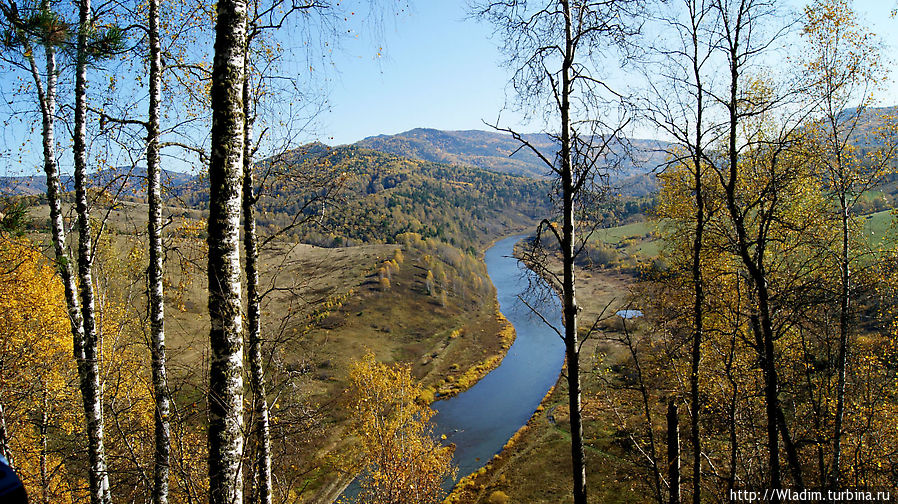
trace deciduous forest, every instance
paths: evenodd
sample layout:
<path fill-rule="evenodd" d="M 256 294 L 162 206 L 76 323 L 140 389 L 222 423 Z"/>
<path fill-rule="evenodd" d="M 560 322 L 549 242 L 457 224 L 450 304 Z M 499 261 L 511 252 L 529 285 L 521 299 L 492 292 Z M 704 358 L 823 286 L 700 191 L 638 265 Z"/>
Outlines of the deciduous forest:
<path fill-rule="evenodd" d="M 332 504 L 519 503 L 890 502 L 898 493 L 898 241 L 893 216 L 898 190 L 898 118 L 888 48 L 850 0 L 513 0 L 468 2 L 462 22 L 488 28 L 506 81 L 505 102 L 481 113 L 480 130 L 448 131 L 422 127 L 333 146 L 320 134 L 343 45 L 370 30 L 375 60 L 390 51 L 377 43 L 391 25 L 432 7 L 394 0 L 220 0 L 214 3 L 185 0 L 0 0 L 0 118 L 0 365 L 0 502 L 83 503 Z M 432 80 L 469 80 L 478 76 L 433 75 Z"/>

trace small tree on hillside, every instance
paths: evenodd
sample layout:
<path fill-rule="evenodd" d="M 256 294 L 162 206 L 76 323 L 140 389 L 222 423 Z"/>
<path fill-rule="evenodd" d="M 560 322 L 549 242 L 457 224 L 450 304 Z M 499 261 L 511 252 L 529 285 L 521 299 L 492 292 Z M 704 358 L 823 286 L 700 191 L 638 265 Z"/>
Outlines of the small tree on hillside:
<path fill-rule="evenodd" d="M 350 372 L 351 407 L 354 419 L 353 432 L 359 443 L 354 461 L 366 471 L 361 480 L 361 502 L 372 504 L 428 504 L 441 502 L 446 495 L 441 485 L 445 478 L 454 476 L 456 470 L 451 464 L 453 449 L 441 445 L 433 436 L 430 420 L 436 411 L 419 401 L 424 389 L 414 380 L 408 367 L 378 363 L 370 352 L 353 364 Z"/>

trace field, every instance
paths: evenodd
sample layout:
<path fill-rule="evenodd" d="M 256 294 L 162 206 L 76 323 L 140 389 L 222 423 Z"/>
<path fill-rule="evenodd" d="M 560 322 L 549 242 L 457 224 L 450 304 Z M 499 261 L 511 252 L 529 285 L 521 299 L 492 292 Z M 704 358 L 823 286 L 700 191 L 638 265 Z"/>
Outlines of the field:
<path fill-rule="evenodd" d="M 614 249 L 622 259 L 632 258 L 637 259 L 649 259 L 658 255 L 660 250 L 659 243 L 655 234 L 657 230 L 657 224 L 650 220 L 643 220 L 616 227 L 597 229 L 590 238 L 590 242 Z"/>
<path fill-rule="evenodd" d="M 891 210 L 885 210 L 864 216 L 863 227 L 863 235 L 867 240 L 870 246 L 875 249 L 887 245 L 894 245 L 895 239 L 894 219 L 895 213 Z"/>

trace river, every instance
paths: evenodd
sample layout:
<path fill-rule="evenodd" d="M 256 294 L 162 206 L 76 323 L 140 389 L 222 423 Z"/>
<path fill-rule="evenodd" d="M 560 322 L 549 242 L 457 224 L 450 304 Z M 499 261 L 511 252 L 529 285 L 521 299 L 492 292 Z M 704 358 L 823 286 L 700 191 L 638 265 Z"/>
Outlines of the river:
<path fill-rule="evenodd" d="M 518 429 L 528 421 L 545 395 L 558 378 L 564 358 L 564 347 L 560 337 L 538 317 L 518 297 L 527 292 L 536 275 L 521 265 L 513 256 L 514 244 L 524 237 L 516 236 L 501 240 L 485 252 L 485 261 L 489 275 L 496 289 L 501 312 L 515 328 L 516 339 L 500 365 L 468 390 L 448 400 L 435 402 L 433 406 L 438 412 L 433 418 L 437 435 L 445 434 L 448 442 L 456 443 L 454 462 L 459 467 L 458 478 L 463 477 L 479 469 L 495 455 Z M 555 295 L 544 296 L 538 308 L 547 319 L 560 326 L 560 305 Z"/>
<path fill-rule="evenodd" d="M 520 299 L 521 294 L 546 318 L 560 327 L 560 304 L 556 295 L 533 296 L 530 285 L 545 285 L 531 271 L 521 265 L 513 256 L 514 245 L 524 236 L 516 236 L 501 240 L 485 252 L 485 259 L 489 275 L 496 289 L 501 312 L 515 328 L 516 339 L 499 366 L 466 391 L 449 399 L 435 402 L 433 406 L 437 413 L 433 418 L 435 435 L 446 435 L 445 443 L 454 443 L 456 447 L 453 463 L 458 467 L 458 479 L 470 474 L 486 464 L 504 445 L 519 428 L 526 424 L 543 398 L 558 378 L 564 359 L 564 347 L 560 337 L 537 316 Z M 353 482 L 344 492 L 345 497 L 354 497 L 360 491 L 357 482 Z M 447 486 L 451 487 L 454 483 L 447 480 Z M 542 298 L 538 303 L 530 298 Z"/>

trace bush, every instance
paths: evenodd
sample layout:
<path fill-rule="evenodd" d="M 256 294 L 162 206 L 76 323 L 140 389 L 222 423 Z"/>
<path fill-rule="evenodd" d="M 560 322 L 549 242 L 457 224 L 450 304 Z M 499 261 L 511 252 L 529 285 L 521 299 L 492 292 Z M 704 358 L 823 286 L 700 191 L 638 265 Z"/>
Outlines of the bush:
<path fill-rule="evenodd" d="M 496 490 L 492 493 L 487 500 L 488 504 L 507 504 L 509 501 L 509 497 L 505 492 Z"/>
<path fill-rule="evenodd" d="M 579 256 L 577 261 L 579 266 L 586 267 L 592 267 L 596 266 L 603 267 L 607 267 L 620 259 L 616 251 L 602 244 L 595 246 L 590 244 L 585 246 L 583 250 Z"/>

